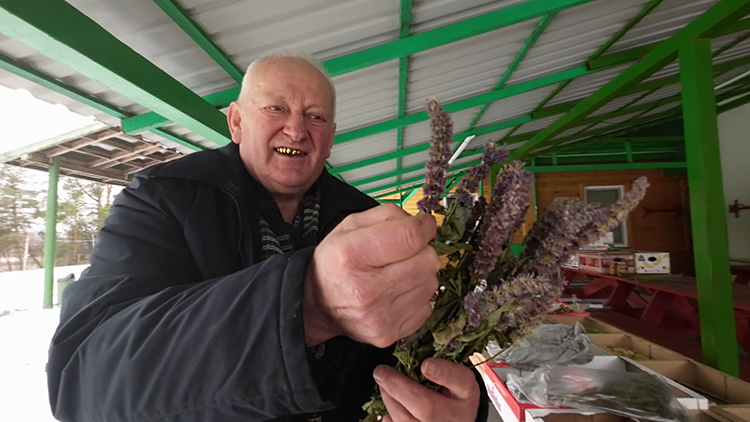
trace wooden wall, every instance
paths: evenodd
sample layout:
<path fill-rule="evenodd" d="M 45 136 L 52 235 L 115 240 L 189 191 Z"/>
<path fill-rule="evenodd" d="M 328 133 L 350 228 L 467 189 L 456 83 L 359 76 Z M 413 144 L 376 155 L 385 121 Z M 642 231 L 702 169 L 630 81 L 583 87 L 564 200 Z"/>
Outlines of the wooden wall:
<path fill-rule="evenodd" d="M 670 252 L 672 273 L 694 275 L 694 269 L 689 216 L 689 207 L 686 175 L 668 176 L 661 170 L 640 170 L 632 171 L 560 172 L 535 174 L 538 206 L 537 212 L 540 217 L 556 197 L 574 197 L 584 200 L 584 186 L 600 186 L 623 185 L 627 191 L 632 182 L 640 176 L 647 176 L 651 185 L 646 196 L 640 205 L 629 217 L 627 227 L 629 248 L 647 251 Z M 533 200 L 522 227 L 513 237 L 513 244 L 520 244 L 535 219 Z M 417 202 L 423 197 L 421 189 L 402 207 L 413 216 L 417 214 Z M 490 195 L 490 184 L 488 179 L 484 184 L 484 194 L 488 199 Z"/>
<path fill-rule="evenodd" d="M 633 181 L 641 176 L 647 176 L 651 185 L 646 196 L 637 209 L 632 212 L 628 219 L 627 232 L 629 248 L 648 251 L 670 252 L 672 273 L 694 274 L 694 269 L 689 216 L 689 204 L 686 175 L 668 176 L 661 170 L 634 170 L 630 171 L 562 172 L 536 174 L 537 198 L 539 207 L 538 211 L 540 216 L 556 197 L 575 197 L 584 200 L 584 186 L 595 186 L 624 185 L 626 190 Z"/>

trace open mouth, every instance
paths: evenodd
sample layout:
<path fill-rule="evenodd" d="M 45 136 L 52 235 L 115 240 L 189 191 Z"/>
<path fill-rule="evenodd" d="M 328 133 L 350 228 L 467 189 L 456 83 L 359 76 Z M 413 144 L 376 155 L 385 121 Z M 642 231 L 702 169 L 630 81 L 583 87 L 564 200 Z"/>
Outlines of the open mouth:
<path fill-rule="evenodd" d="M 281 147 L 279 148 L 275 148 L 275 151 L 283 155 L 294 156 L 305 155 L 302 151 L 290 148 L 285 147 Z"/>

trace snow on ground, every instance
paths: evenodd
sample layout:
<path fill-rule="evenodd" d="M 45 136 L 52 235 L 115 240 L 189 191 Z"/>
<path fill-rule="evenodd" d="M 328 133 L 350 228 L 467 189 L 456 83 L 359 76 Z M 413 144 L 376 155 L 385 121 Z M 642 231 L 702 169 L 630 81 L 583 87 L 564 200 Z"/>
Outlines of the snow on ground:
<path fill-rule="evenodd" d="M 44 277 L 44 270 L 23 271 L 0 273 L 0 421 L 27 422 L 50 422 L 54 421 L 50 410 L 46 380 L 45 368 L 49 343 L 59 321 L 59 306 L 52 309 L 42 309 Z M 55 280 L 72 272 L 78 278 L 85 266 L 56 267 Z M 55 288 L 55 302 L 57 297 Z"/>

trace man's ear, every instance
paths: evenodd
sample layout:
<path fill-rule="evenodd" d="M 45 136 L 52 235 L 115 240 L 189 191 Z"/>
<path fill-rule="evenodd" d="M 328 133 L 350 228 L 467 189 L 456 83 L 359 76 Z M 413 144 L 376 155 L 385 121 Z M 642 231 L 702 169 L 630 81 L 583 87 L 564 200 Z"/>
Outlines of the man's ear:
<path fill-rule="evenodd" d="M 330 158 L 332 148 L 336 131 L 337 126 L 334 122 L 333 127 L 331 133 L 330 139 L 328 145 L 328 150 L 326 156 L 326 158 Z"/>
<path fill-rule="evenodd" d="M 230 104 L 227 116 L 227 120 L 233 143 L 240 144 L 242 136 L 241 121 L 242 120 L 241 109 L 238 103 L 235 101 Z"/>

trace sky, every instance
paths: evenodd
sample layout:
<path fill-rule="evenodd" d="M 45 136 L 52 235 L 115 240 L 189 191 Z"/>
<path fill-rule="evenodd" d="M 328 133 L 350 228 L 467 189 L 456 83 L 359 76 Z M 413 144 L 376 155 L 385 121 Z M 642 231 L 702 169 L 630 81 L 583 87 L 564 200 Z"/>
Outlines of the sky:
<path fill-rule="evenodd" d="M 34 98 L 28 91 L 20 89 L 14 90 L 0 86 L 0 154 L 40 141 L 78 129 L 95 122 L 95 118 L 91 116 L 85 116 L 69 111 L 65 106 L 58 104 L 54 105 Z"/>

